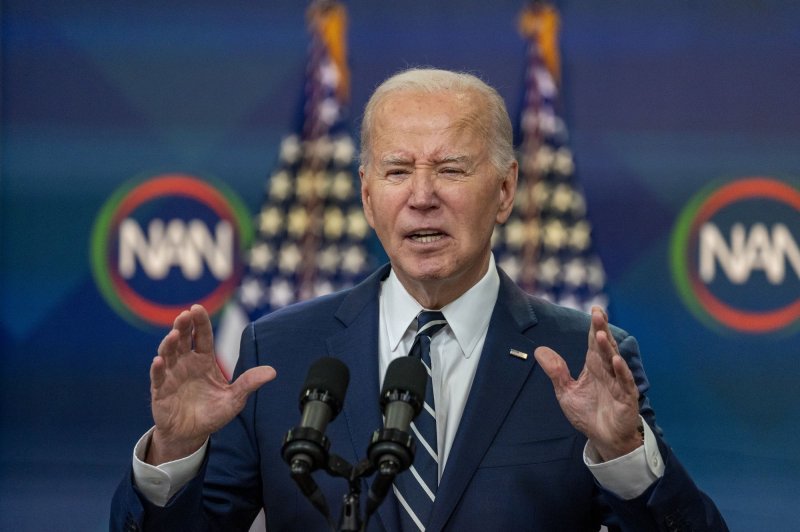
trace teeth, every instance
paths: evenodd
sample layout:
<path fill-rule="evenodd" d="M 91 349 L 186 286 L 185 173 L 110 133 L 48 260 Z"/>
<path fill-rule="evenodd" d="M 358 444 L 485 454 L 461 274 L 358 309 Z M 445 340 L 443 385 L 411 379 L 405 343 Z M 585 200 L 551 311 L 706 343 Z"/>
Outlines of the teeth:
<path fill-rule="evenodd" d="M 422 232 L 412 235 L 412 239 L 417 242 L 424 243 L 429 243 L 437 241 L 443 237 L 441 233 L 431 231 L 429 232 Z"/>

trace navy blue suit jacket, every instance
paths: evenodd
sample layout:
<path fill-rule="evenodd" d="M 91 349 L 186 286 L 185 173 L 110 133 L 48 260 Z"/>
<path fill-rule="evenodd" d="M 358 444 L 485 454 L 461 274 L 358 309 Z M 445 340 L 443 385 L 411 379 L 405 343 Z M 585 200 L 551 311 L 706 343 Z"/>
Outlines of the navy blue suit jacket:
<path fill-rule="evenodd" d="M 641 414 L 655 430 L 666 468 L 665 475 L 636 500 L 624 501 L 599 487 L 581 459 L 586 438 L 572 427 L 559 408 L 552 385 L 531 354 L 539 346 L 550 346 L 565 357 L 573 375 L 581 372 L 587 347 L 589 316 L 553 305 L 524 293 L 501 271 L 501 287 L 495 307 L 474 310 L 493 313 L 480 363 L 437 494 L 427 530 L 506 530 L 567 531 L 596 530 L 601 523 L 624 530 L 727 530 L 714 504 L 698 489 L 667 446 L 661 441 L 647 396 L 648 385 L 635 339 L 620 329 L 612 329 L 622 353 L 631 368 L 641 394 Z M 326 523 L 293 483 L 280 453 L 283 435 L 299 421 L 298 399 L 309 365 L 318 357 L 331 356 L 344 360 L 352 375 L 342 414 L 327 427 L 332 451 L 354 464 L 365 456 L 371 434 L 381 426 L 378 373 L 379 288 L 390 269 L 386 266 L 353 289 L 282 309 L 252 323 L 243 333 L 237 373 L 261 363 L 274 366 L 279 377 L 252 395 L 242 413 L 212 438 L 203 471 L 163 508 L 156 508 L 137 493 L 128 472 L 117 491 L 112 505 L 111 528 L 115 530 L 225 530 L 246 529 L 263 504 L 269 530 L 326 530 Z M 399 531 L 398 507 L 391 492 L 369 524 L 369 530 Z M 318 471 L 315 476 L 336 518 L 347 482 Z M 511 348 L 529 355 L 526 361 L 508 354 Z"/>

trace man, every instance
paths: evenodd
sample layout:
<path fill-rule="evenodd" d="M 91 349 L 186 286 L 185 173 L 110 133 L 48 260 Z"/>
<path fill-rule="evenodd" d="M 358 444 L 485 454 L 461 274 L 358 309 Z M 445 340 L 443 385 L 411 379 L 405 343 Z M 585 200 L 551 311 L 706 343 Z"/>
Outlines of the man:
<path fill-rule="evenodd" d="M 289 307 L 252 323 L 243 333 L 236 381 L 228 385 L 214 363 L 211 325 L 202 306 L 179 314 L 151 366 L 153 428 L 136 446 L 133 471 L 119 486 L 112 509 L 112 528 L 181 530 L 246 529 L 263 504 L 269 530 L 323 530 L 327 525 L 290 479 L 280 452 L 282 436 L 297 423 L 297 396 L 311 361 L 324 355 L 343 359 L 353 374 L 341 417 L 327 427 L 332 451 L 353 463 L 364 457 L 371 433 L 382 425 L 377 397 L 388 363 L 417 349 L 417 315 L 424 310 L 441 310 L 436 331 L 428 337 L 434 408 L 422 413 L 435 419 L 433 481 L 423 475 L 424 446 L 420 444 L 412 469 L 399 475 L 389 496 L 369 523 L 369 530 L 597 530 L 602 523 L 622 530 L 727 530 L 714 504 L 698 490 L 660 436 L 646 394 L 649 387 L 634 338 L 608 324 L 606 314 L 597 307 L 588 315 L 556 306 L 525 294 L 494 265 L 490 243 L 494 225 L 505 222 L 511 210 L 517 181 L 510 122 L 501 96 L 474 76 L 435 70 L 409 70 L 384 81 L 367 104 L 362 125 L 361 189 L 364 212 L 391 261 L 356 288 Z M 333 506 L 347 489 L 343 480 L 318 473 L 315 480 Z M 406 489 L 423 488 L 422 506 Z"/>

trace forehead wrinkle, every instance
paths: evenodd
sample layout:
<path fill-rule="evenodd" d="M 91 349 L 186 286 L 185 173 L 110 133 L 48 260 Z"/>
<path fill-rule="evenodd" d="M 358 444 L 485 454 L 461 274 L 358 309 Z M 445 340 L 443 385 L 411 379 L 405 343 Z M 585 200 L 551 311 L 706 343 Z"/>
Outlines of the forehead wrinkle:
<path fill-rule="evenodd" d="M 482 102 L 476 99 L 474 94 L 467 92 L 453 92 L 458 109 L 450 119 L 450 123 L 440 127 L 437 131 L 446 133 L 448 138 L 443 144 L 427 150 L 418 157 L 401 149 L 378 158 L 375 162 L 379 165 L 406 165 L 413 164 L 419 160 L 425 160 L 437 164 L 445 162 L 461 162 L 477 164 L 486 154 L 486 142 L 480 142 L 480 153 L 466 154 L 449 152 L 448 144 L 457 143 L 465 136 L 475 135 L 480 139 L 488 134 L 490 129 L 486 119 L 479 112 L 483 107 Z M 392 132 L 396 128 L 391 117 L 387 116 L 387 109 L 396 104 L 390 94 L 376 106 L 373 118 L 373 137 L 370 143 L 373 149 L 386 138 L 393 138 Z M 398 96 L 406 96 L 402 90 Z M 409 93 L 414 94 L 415 90 Z"/>
<path fill-rule="evenodd" d="M 485 119 L 481 117 L 478 113 L 472 112 L 466 112 L 460 117 L 459 117 L 451 127 L 457 134 L 467 134 L 472 133 L 484 137 L 489 134 L 489 127 Z"/>

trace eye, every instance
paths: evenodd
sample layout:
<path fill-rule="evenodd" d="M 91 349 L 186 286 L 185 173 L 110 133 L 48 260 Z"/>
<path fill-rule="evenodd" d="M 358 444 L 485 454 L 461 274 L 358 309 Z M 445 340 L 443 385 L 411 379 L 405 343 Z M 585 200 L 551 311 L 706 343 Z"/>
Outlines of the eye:
<path fill-rule="evenodd" d="M 389 168 L 385 174 L 387 179 L 396 181 L 397 180 L 401 180 L 407 177 L 410 173 L 409 169 L 401 168 Z"/>
<path fill-rule="evenodd" d="M 439 174 L 444 176 L 451 177 L 459 177 L 465 175 L 465 169 L 458 167 L 447 166 L 441 168 L 438 170 Z"/>

